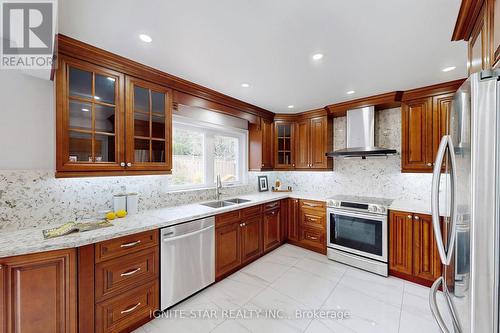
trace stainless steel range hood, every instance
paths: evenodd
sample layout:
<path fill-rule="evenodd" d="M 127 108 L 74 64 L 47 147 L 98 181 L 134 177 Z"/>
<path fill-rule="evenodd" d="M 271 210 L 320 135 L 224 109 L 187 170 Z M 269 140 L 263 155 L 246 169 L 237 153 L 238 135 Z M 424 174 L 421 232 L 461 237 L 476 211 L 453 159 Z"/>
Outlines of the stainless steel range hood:
<path fill-rule="evenodd" d="M 327 153 L 327 156 L 360 157 L 364 159 L 367 157 L 382 156 L 392 155 L 397 153 L 395 149 L 376 147 L 374 143 L 375 134 L 374 125 L 375 108 L 372 106 L 347 111 L 346 142 L 346 148 Z"/>

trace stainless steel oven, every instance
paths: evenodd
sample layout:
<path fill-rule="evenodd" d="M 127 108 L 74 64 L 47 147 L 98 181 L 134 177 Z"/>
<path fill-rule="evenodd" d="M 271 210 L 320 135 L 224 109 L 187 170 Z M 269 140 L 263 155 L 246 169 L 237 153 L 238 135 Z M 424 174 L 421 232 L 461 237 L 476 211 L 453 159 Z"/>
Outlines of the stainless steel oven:
<path fill-rule="evenodd" d="M 386 276 L 388 275 L 388 239 L 387 208 L 390 203 L 390 200 L 376 198 L 369 198 L 338 196 L 328 200 L 327 221 L 328 225 L 327 236 L 327 254 L 330 259 Z"/>

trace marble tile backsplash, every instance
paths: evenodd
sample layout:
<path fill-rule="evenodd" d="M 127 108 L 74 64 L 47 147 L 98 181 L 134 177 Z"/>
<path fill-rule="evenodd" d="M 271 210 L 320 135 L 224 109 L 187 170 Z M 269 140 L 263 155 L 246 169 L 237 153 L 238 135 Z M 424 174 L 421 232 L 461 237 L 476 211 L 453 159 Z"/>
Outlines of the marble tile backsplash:
<path fill-rule="evenodd" d="M 215 190 L 209 189 L 170 192 L 169 187 L 170 176 L 144 176 L 55 179 L 53 171 L 0 171 L 0 230 L 9 230 L 58 224 L 77 219 L 99 217 L 103 211 L 108 211 L 112 206 L 112 194 L 139 192 L 139 210 L 144 210 L 186 204 L 200 201 L 213 200 L 215 196 Z M 223 188 L 223 195 L 228 196 L 257 191 L 257 180 L 250 175 L 249 185 Z"/>
<path fill-rule="evenodd" d="M 52 170 L 32 171 L 0 171 L 0 230 L 9 230 L 58 224 L 79 218 L 96 217 L 100 212 L 109 210 L 112 205 L 112 194 L 130 192 L 139 192 L 139 209 L 144 210 L 210 200 L 214 199 L 214 190 L 203 190 L 170 192 L 170 176 L 147 176 L 56 179 Z M 223 196 L 231 196 L 257 191 L 257 175 L 268 175 L 270 186 L 278 178 L 285 185 L 290 185 L 297 191 L 328 196 L 336 194 L 345 194 L 419 200 L 428 200 L 431 183 L 431 174 L 401 174 L 400 169 L 400 154 L 384 159 L 351 159 L 335 158 L 334 171 L 322 172 L 284 172 L 276 171 L 263 173 L 249 172 L 248 185 L 223 189 Z M 400 125 L 401 121 L 400 108 L 376 112 L 376 144 L 400 151 Z M 334 119 L 334 144 L 336 149 L 345 148 L 345 117 Z"/>

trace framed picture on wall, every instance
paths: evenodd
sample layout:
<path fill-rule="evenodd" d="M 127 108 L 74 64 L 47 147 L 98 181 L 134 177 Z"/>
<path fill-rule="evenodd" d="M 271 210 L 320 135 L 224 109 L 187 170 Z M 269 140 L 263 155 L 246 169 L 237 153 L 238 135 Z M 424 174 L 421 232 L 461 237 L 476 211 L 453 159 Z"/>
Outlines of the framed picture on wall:
<path fill-rule="evenodd" d="M 268 182 L 268 177 L 266 176 L 258 176 L 258 184 L 259 192 L 269 191 Z"/>

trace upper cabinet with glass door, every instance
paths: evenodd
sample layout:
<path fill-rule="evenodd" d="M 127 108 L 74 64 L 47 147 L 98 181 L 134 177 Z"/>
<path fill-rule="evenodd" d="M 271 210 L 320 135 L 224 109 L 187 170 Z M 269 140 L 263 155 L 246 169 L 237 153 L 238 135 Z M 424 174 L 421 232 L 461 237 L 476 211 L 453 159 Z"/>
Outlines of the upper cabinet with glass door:
<path fill-rule="evenodd" d="M 124 130 L 123 94 L 124 76 L 120 73 L 98 66 L 70 58 L 60 57 L 56 80 L 57 94 L 57 174 L 85 172 L 119 171 L 123 169 L 124 155 Z"/>
<path fill-rule="evenodd" d="M 295 169 L 294 152 L 294 147 L 293 143 L 294 137 L 294 123 L 286 121 L 275 121 L 275 161 L 274 165 L 276 169 Z"/>
<path fill-rule="evenodd" d="M 126 161 L 127 169 L 132 170 L 170 171 L 171 165 L 172 148 L 171 143 L 172 131 L 171 127 L 172 97 L 172 91 L 162 86 L 146 81 L 131 77 L 127 77 L 126 92 L 127 97 L 126 120 L 127 140 Z"/>

